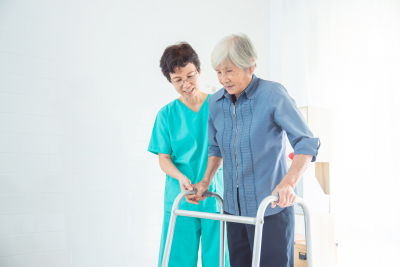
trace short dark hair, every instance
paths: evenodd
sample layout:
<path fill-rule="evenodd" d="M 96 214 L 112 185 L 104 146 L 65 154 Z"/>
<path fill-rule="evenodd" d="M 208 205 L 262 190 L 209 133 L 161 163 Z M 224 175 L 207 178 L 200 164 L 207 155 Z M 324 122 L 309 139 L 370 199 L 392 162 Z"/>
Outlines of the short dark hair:
<path fill-rule="evenodd" d="M 197 54 L 193 48 L 189 44 L 185 42 L 178 43 L 180 44 L 170 46 L 165 49 L 163 54 L 160 60 L 160 67 L 163 74 L 168 80 L 170 83 L 171 81 L 170 73 L 175 73 L 175 68 L 184 67 L 191 63 L 195 65 L 197 71 L 200 72 L 200 61 Z"/>

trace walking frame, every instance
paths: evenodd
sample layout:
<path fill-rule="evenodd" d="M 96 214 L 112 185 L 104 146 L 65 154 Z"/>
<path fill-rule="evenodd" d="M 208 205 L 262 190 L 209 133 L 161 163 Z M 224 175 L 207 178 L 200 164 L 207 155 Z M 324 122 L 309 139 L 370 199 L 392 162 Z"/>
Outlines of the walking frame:
<path fill-rule="evenodd" d="M 172 242 L 176 219 L 177 216 L 183 216 L 200 218 L 216 220 L 220 220 L 220 251 L 219 266 L 224 267 L 225 244 L 224 237 L 225 221 L 230 222 L 249 224 L 255 225 L 255 230 L 252 263 L 252 267 L 260 267 L 260 262 L 261 244 L 264 219 L 264 214 L 267 207 L 271 202 L 279 202 L 279 197 L 278 193 L 267 197 L 262 201 L 258 209 L 256 217 L 248 217 L 223 214 L 223 199 L 218 193 L 206 191 L 202 196 L 211 197 L 216 197 L 219 201 L 221 209 L 220 214 L 183 210 L 178 209 L 180 201 L 186 196 L 196 194 L 197 190 L 190 191 L 188 190 L 180 193 L 176 198 L 172 206 L 171 215 L 166 241 L 162 263 L 161 267 L 167 267 L 168 265 Z M 306 245 L 307 265 L 309 267 L 313 267 L 312 260 L 312 249 L 310 223 L 310 213 L 308 208 L 303 199 L 297 197 L 296 203 L 302 207 L 304 214 L 305 230 L 307 246 Z"/>

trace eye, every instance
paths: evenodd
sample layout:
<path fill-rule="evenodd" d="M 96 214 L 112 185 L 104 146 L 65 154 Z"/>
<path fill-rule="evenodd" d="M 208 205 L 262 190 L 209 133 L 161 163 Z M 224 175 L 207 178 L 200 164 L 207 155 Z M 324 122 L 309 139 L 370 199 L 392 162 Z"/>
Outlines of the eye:
<path fill-rule="evenodd" d="M 221 74 L 220 70 L 219 72 L 218 70 L 217 74 Z"/>
<path fill-rule="evenodd" d="M 192 76 L 186 76 L 189 78 L 194 77 Z"/>
<path fill-rule="evenodd" d="M 227 70 L 227 72 L 232 72 L 232 70 Z"/>

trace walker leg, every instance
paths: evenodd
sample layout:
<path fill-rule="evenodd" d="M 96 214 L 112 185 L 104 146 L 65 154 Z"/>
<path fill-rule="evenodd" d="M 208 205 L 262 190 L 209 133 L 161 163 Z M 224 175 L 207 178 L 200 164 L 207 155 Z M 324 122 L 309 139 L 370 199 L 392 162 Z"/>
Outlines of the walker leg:
<path fill-rule="evenodd" d="M 254 245 L 253 248 L 252 267 L 258 267 L 260 266 L 261 246 L 262 237 L 264 220 L 257 220 L 257 222 L 255 225 Z"/>
<path fill-rule="evenodd" d="M 163 258 L 161 267 L 167 267 L 168 265 L 171 248 L 174 231 L 176 220 L 177 215 L 175 213 L 173 209 L 171 212 L 171 216 L 168 231 L 165 245 Z"/>
<path fill-rule="evenodd" d="M 224 221 L 220 221 L 220 258 L 219 265 L 220 267 L 224 267 L 225 249 L 224 230 L 225 223 Z"/>
<path fill-rule="evenodd" d="M 307 265 L 309 267 L 313 267 L 313 257 L 312 252 L 313 254 L 312 245 L 311 232 L 310 211 L 304 200 L 300 199 L 298 199 L 297 203 L 302 207 L 304 215 L 305 230 L 306 244 Z"/>

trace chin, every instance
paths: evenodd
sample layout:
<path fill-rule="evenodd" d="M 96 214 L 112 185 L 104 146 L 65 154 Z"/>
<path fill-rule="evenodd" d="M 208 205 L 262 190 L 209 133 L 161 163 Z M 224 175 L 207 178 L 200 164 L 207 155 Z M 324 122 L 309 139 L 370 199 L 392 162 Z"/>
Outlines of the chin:
<path fill-rule="evenodd" d="M 182 95 L 185 97 L 190 98 L 195 97 L 198 93 L 199 92 L 195 89 L 193 89 L 192 93 L 189 95 L 184 92 L 182 92 Z"/>

